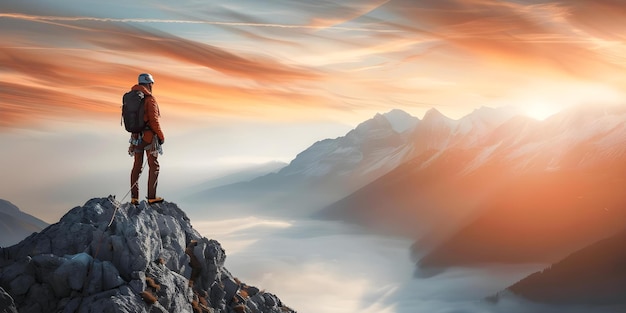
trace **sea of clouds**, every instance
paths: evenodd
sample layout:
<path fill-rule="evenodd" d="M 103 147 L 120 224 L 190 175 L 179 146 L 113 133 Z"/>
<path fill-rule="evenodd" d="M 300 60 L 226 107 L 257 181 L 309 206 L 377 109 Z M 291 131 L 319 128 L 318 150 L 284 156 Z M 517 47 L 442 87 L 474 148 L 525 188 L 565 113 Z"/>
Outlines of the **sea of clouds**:
<path fill-rule="evenodd" d="M 546 266 L 541 264 L 510 266 L 499 265 L 471 268 L 452 268 L 430 277 L 416 277 L 414 264 L 409 254 L 411 241 L 406 239 L 371 234 L 356 226 L 333 222 L 304 219 L 298 220 L 281 220 L 251 216 L 210 221 L 195 221 L 193 226 L 205 236 L 220 241 L 227 254 L 226 268 L 244 282 L 276 294 L 289 306 L 302 313 L 324 312 L 329 313 L 420 313 L 495 313 L 504 312 L 511 313 L 534 312 L 542 313 L 571 312 L 603 312 L 598 309 L 553 307 L 529 303 L 510 296 L 503 297 L 496 303 L 486 301 L 485 297 L 493 295 L 531 273 Z"/>

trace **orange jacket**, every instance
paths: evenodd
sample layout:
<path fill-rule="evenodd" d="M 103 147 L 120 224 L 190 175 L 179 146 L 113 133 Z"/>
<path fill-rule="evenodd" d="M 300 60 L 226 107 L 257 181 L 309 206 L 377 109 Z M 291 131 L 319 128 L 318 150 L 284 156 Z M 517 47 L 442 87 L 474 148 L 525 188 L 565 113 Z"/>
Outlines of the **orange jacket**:
<path fill-rule="evenodd" d="M 159 122 L 160 114 L 159 108 L 155 98 L 151 93 L 145 86 L 141 85 L 136 85 L 131 88 L 131 90 L 137 90 L 143 92 L 145 96 L 144 104 L 145 106 L 144 121 L 146 121 L 150 129 L 143 132 L 143 141 L 151 144 L 155 133 L 163 142 L 165 138 Z"/>

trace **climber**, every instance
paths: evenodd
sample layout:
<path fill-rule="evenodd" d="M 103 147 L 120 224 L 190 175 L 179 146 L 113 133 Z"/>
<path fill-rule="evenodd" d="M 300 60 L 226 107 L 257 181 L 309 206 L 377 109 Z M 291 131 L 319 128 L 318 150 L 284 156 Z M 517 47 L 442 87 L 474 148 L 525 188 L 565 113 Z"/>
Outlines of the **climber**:
<path fill-rule="evenodd" d="M 154 82 L 152 75 L 145 73 L 138 75 L 138 84 L 133 86 L 128 94 L 138 94 L 142 109 L 137 112 L 143 112 L 143 121 L 137 122 L 142 126 L 141 131 L 135 131 L 131 132 L 129 154 L 134 157 L 134 162 L 131 173 L 131 204 L 139 204 L 139 192 L 138 181 L 143 168 L 143 155 L 145 150 L 149 169 L 147 192 L 147 199 L 149 204 L 163 202 L 164 199 L 156 196 L 156 192 L 160 167 L 158 160 L 158 154 L 162 153 L 161 146 L 164 142 L 164 135 L 159 121 L 160 115 L 158 104 L 155 98 L 152 94 L 152 89 Z M 133 100 L 127 100 L 126 94 L 124 97 L 124 106 L 132 107 L 132 104 L 127 104 Z M 127 123 L 127 119 L 123 110 L 123 114 L 124 122 Z"/>

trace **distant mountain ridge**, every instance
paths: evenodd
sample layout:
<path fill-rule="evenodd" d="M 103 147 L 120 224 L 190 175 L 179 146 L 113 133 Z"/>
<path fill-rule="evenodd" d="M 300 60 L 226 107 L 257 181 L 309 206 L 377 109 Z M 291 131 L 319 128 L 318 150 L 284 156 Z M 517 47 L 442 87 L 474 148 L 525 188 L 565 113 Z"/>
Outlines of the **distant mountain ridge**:
<path fill-rule="evenodd" d="M 214 188 L 198 193 L 192 198 L 196 201 L 212 203 L 224 207 L 242 208 L 257 212 L 261 211 L 266 214 L 293 215 L 304 216 L 309 215 L 346 196 L 415 157 L 428 152 L 462 144 L 469 145 L 483 136 L 485 132 L 503 123 L 516 114 L 512 109 L 506 108 L 495 109 L 484 107 L 457 121 L 448 118 L 435 109 L 430 109 L 421 120 L 401 110 L 395 109 L 383 114 L 377 114 L 372 118 L 361 123 L 342 137 L 318 141 L 300 153 L 286 166 L 276 173 L 269 174 L 252 180 Z"/>
<path fill-rule="evenodd" d="M 19 208 L 10 202 L 2 199 L 0 199 L 0 232 L 2 235 L 0 238 L 0 246 L 7 246 L 15 244 L 35 232 L 39 232 L 49 225 L 47 223 L 33 216 L 19 210 Z"/>
<path fill-rule="evenodd" d="M 413 150 L 407 144 L 407 134 L 421 121 L 401 110 L 393 110 L 384 114 L 378 114 L 371 119 L 362 123 L 342 137 L 318 141 L 297 155 L 289 164 L 278 171 L 252 180 L 214 188 L 196 194 L 195 200 L 227 207 L 231 204 L 238 205 L 245 202 L 252 211 L 262 211 L 269 214 L 294 215 L 304 216 L 342 197 L 390 170 L 405 160 Z"/>
<path fill-rule="evenodd" d="M 614 233 L 626 223 L 626 197 L 620 196 L 626 187 L 626 180 L 622 175 L 626 168 L 626 109 L 621 106 L 571 108 L 540 122 L 506 108 L 480 108 L 456 121 L 431 108 L 421 120 L 399 110 L 377 115 L 359 125 L 344 136 L 317 142 L 296 156 L 292 162 L 277 172 L 245 182 L 210 189 L 197 198 L 223 208 L 232 201 L 233 205 L 250 205 L 252 211 L 283 216 L 312 214 L 319 217 L 344 220 L 365 225 L 385 232 L 409 236 L 416 239 L 414 253 L 421 267 L 438 267 L 495 262 L 554 262 L 575 250 Z"/>
<path fill-rule="evenodd" d="M 626 106 L 587 106 L 563 111 L 544 120 L 536 120 L 506 109 L 481 108 L 458 120 L 451 119 L 433 109 L 400 131 L 390 131 L 380 114 L 365 122 L 343 137 L 321 141 L 304 151 L 279 173 L 257 180 L 271 185 L 266 191 L 281 189 L 287 194 L 296 189 L 283 188 L 291 183 L 300 184 L 314 196 L 324 196 L 324 189 L 310 188 L 312 182 L 334 186 L 331 182 L 341 176 L 358 183 L 331 196 L 346 195 L 321 210 L 307 210 L 318 217 L 344 220 L 389 233 L 409 236 L 416 239 L 412 252 L 417 264 L 417 273 L 435 273 L 451 266 L 484 265 L 496 263 L 554 263 L 550 268 L 532 275 L 507 289 L 503 294 L 512 293 L 538 303 L 557 304 L 559 309 L 581 304 L 590 308 L 591 312 L 622 312 L 626 305 L 623 300 L 624 264 L 624 231 L 626 224 L 626 176 Z M 372 169 L 378 169 L 377 175 L 363 176 Z M 356 157 L 368 155 L 370 159 Z M 355 144 L 354 137 L 362 144 Z"/>
<path fill-rule="evenodd" d="M 270 173 L 276 172 L 287 165 L 287 163 L 275 161 L 247 166 L 218 177 L 208 180 L 193 188 L 188 193 L 193 195 L 199 192 L 203 192 L 209 189 L 226 185 L 249 181 L 256 178 L 266 175 Z"/>
<path fill-rule="evenodd" d="M 317 216 L 355 222 L 385 231 L 417 238 L 414 253 L 421 267 L 437 267 L 496 262 L 551 262 L 601 238 L 611 235 L 626 225 L 626 197 L 622 196 L 626 181 L 622 173 L 626 172 L 626 110 L 622 107 L 598 107 L 564 111 L 540 122 L 523 116 L 488 119 L 497 111 L 487 113 L 485 119 L 475 112 L 459 120 L 451 120 L 435 111 L 430 111 L 411 133 L 414 157 L 362 188 L 324 209 Z"/>

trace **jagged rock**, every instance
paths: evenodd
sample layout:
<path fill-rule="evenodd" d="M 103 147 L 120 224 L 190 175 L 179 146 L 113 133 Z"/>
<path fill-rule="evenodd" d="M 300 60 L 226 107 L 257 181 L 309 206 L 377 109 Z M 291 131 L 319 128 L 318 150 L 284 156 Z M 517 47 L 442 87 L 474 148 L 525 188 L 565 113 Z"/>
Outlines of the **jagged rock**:
<path fill-rule="evenodd" d="M 262 313 L 295 312 L 282 304 L 276 296 L 244 284 L 234 277 L 224 266 L 226 255 L 219 242 L 202 237 L 192 226 L 186 214 L 175 204 L 167 202 L 152 205 L 142 202 L 138 205 L 121 204 L 112 197 L 91 199 L 84 206 L 73 208 L 57 223 L 11 247 L 0 249 L 0 287 L 7 291 L 0 290 L 0 312 L 55 312 L 172 312 L 183 313 L 200 312 L 227 313 L 235 311 Z"/>
<path fill-rule="evenodd" d="M 12 298 L 1 286 L 0 289 L 0 313 L 16 313 L 18 312 L 13 299 Z"/>

